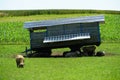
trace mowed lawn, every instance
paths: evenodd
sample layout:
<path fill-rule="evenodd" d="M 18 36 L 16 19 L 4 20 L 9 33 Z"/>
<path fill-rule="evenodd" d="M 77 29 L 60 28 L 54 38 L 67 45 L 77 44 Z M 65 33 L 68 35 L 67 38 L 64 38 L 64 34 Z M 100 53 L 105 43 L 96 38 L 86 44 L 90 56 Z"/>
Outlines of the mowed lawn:
<path fill-rule="evenodd" d="M 0 80 L 119 80 L 120 78 L 120 56 L 112 56 L 106 57 L 107 56 L 103 57 L 88 57 L 70 58 L 26 58 L 25 62 L 25 66 L 22 70 L 22 68 L 17 68 L 15 64 L 15 60 L 10 58 L 1 58 L 0 61 L 1 61 L 0 66 Z"/>
<path fill-rule="evenodd" d="M 0 61 L 0 80 L 119 80 L 120 78 L 120 52 L 119 54 L 120 50 L 119 43 L 102 43 L 100 47 L 97 48 L 97 50 L 103 50 L 107 52 L 105 57 L 86 57 L 68 58 L 30 58 L 25 58 L 25 64 L 24 68 L 17 68 L 16 66 L 15 59 L 13 58 L 15 54 L 17 54 L 21 51 L 25 49 L 23 48 L 27 45 L 0 45 L 0 50 L 1 48 L 0 55 L 4 55 L 1 53 L 7 54 L 9 55 L 1 56 Z M 63 49 L 55 49 L 57 50 L 53 50 L 54 54 L 58 52 L 59 53 L 61 53 Z"/>

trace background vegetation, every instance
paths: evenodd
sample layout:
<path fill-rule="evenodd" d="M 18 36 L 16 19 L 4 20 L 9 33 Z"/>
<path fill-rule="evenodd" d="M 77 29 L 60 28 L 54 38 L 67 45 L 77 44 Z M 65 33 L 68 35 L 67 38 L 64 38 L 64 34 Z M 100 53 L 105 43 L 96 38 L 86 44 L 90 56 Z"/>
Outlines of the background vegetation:
<path fill-rule="evenodd" d="M 53 19 L 73 17 L 87 16 L 92 15 L 97 15 L 102 13 L 105 17 L 105 24 L 100 24 L 101 32 L 101 37 L 103 42 L 120 42 L 120 29 L 119 25 L 120 19 L 120 14 L 119 16 L 120 11 L 111 11 L 95 10 L 21 10 L 23 11 L 19 10 L 7 11 L 3 10 L 5 11 L 0 11 L 1 14 L 4 14 L 4 16 L 0 17 L 0 44 L 29 44 L 29 32 L 25 29 L 23 28 L 24 24 L 24 22 L 29 21 L 44 20 Z"/>
<path fill-rule="evenodd" d="M 34 15 L 38 15 L 49 14 L 47 15 L 54 14 L 81 14 L 79 13 L 83 14 L 87 14 L 85 13 L 89 14 L 87 13 L 92 14 L 96 13 L 99 14 L 120 14 L 120 11 L 105 10 L 73 10 L 65 9 L 67 10 L 63 9 L 64 10 L 60 9 L 62 10 L 0 10 L 0 17 L 9 16 L 27 16 Z"/>

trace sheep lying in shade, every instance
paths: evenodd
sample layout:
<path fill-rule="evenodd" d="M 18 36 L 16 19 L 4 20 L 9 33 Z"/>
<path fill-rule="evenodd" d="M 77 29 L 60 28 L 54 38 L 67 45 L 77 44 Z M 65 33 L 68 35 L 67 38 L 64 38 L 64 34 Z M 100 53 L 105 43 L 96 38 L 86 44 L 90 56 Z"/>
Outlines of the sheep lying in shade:
<path fill-rule="evenodd" d="M 71 52 L 67 51 L 69 52 L 64 52 L 63 55 L 65 57 L 79 57 L 80 56 L 80 52 L 79 51 Z"/>
<path fill-rule="evenodd" d="M 24 57 L 21 55 L 17 55 L 16 58 L 16 63 L 18 68 L 23 68 L 24 66 Z"/>
<path fill-rule="evenodd" d="M 105 52 L 103 51 L 98 51 L 96 54 L 96 56 L 105 56 Z"/>
<path fill-rule="evenodd" d="M 83 54 L 86 56 L 94 56 L 95 54 L 95 52 L 96 46 L 86 46 L 82 48 L 83 50 Z"/>

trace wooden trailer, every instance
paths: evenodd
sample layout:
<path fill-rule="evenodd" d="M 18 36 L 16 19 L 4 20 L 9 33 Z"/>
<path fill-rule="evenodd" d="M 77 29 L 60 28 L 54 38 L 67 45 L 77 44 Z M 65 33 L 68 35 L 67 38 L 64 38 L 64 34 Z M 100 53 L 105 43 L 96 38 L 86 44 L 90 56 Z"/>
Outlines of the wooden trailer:
<path fill-rule="evenodd" d="M 47 53 L 51 53 L 51 49 L 55 48 L 59 48 L 68 47 L 73 51 L 79 50 L 82 46 L 89 45 L 94 45 L 99 46 L 101 42 L 100 33 L 100 23 L 104 23 L 104 16 L 102 15 L 99 15 L 95 16 L 89 16 L 73 18 L 58 19 L 52 20 L 37 21 L 25 22 L 24 24 L 24 28 L 28 29 L 30 33 L 30 50 L 34 51 L 35 52 L 41 53 L 42 52 Z"/>

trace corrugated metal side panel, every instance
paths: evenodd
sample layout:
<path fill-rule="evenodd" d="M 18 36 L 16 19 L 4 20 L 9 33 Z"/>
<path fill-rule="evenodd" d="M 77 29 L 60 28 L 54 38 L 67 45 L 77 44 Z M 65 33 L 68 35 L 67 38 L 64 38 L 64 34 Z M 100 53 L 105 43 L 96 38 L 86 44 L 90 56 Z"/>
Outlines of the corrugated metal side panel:
<path fill-rule="evenodd" d="M 47 36 L 51 36 L 62 35 L 64 34 L 64 26 L 63 25 L 59 25 L 59 26 L 48 27 L 47 30 L 47 34 L 48 32 Z"/>
<path fill-rule="evenodd" d="M 82 27 L 83 25 L 82 32 L 85 33 L 90 33 L 91 37 L 89 40 L 89 42 L 98 42 L 98 38 L 101 36 L 97 33 L 99 32 L 97 27 L 99 27 L 98 23 L 89 23 L 85 24 L 81 24 Z"/>
<path fill-rule="evenodd" d="M 61 35 L 55 36 L 45 37 L 43 43 L 50 43 L 53 42 L 51 43 L 56 42 L 61 42 L 68 41 L 77 40 L 86 39 L 90 39 L 90 37 L 89 33 L 80 33 L 76 34 L 72 34 L 66 35 Z"/>
<path fill-rule="evenodd" d="M 43 41 L 44 39 L 45 33 L 41 32 L 35 32 L 31 33 L 31 47 L 33 48 L 37 48 L 38 46 L 38 48 L 43 45 Z"/>
<path fill-rule="evenodd" d="M 62 25 L 50 27 L 48 27 L 47 31 L 48 35 L 46 36 L 55 36 L 62 35 L 71 34 L 75 34 L 80 32 L 80 24 L 65 24 L 67 25 Z"/>
<path fill-rule="evenodd" d="M 84 45 L 91 44 L 95 45 L 95 44 L 100 42 L 98 41 L 100 37 L 98 28 L 99 26 L 99 24 L 97 23 L 87 23 L 85 24 L 84 23 L 80 24 L 68 25 L 60 26 L 59 29 L 61 28 L 62 29 L 63 27 L 63 31 L 66 31 L 66 34 L 70 34 L 75 32 L 76 33 L 89 33 L 90 35 L 90 39 L 84 40 L 74 40 L 61 42 L 55 43 L 43 43 L 43 41 L 46 35 L 45 36 L 45 31 L 44 33 L 38 32 L 37 33 L 35 32 L 31 33 L 31 47 L 34 48 L 38 48 L 45 47 L 43 48 L 48 47 L 50 48 L 55 47 L 59 47 L 73 45 Z M 55 29 L 55 31 L 57 35 L 61 35 L 57 30 L 56 32 L 57 28 L 51 28 L 48 30 L 51 31 L 49 34 L 51 35 L 48 36 L 55 36 L 51 34 L 51 32 L 52 34 L 52 29 L 54 29 L 53 32 Z M 71 33 L 67 33 L 67 32 L 71 30 Z M 76 27 L 75 29 L 74 31 L 74 27 Z M 80 29 L 77 31 L 75 30 Z M 53 34 L 55 34 L 54 31 Z M 55 27 L 57 27 L 56 25 Z"/>
<path fill-rule="evenodd" d="M 37 28 L 51 26 L 59 25 L 68 24 L 80 23 L 84 23 L 95 22 L 104 22 L 104 16 L 102 15 L 98 15 L 100 16 L 89 16 L 85 17 L 71 18 L 59 19 L 53 20 L 39 21 L 25 22 L 24 24 L 24 28 Z"/>
<path fill-rule="evenodd" d="M 80 24 L 67 24 L 65 25 L 64 26 L 64 30 L 65 34 L 75 34 L 80 32 Z"/>

